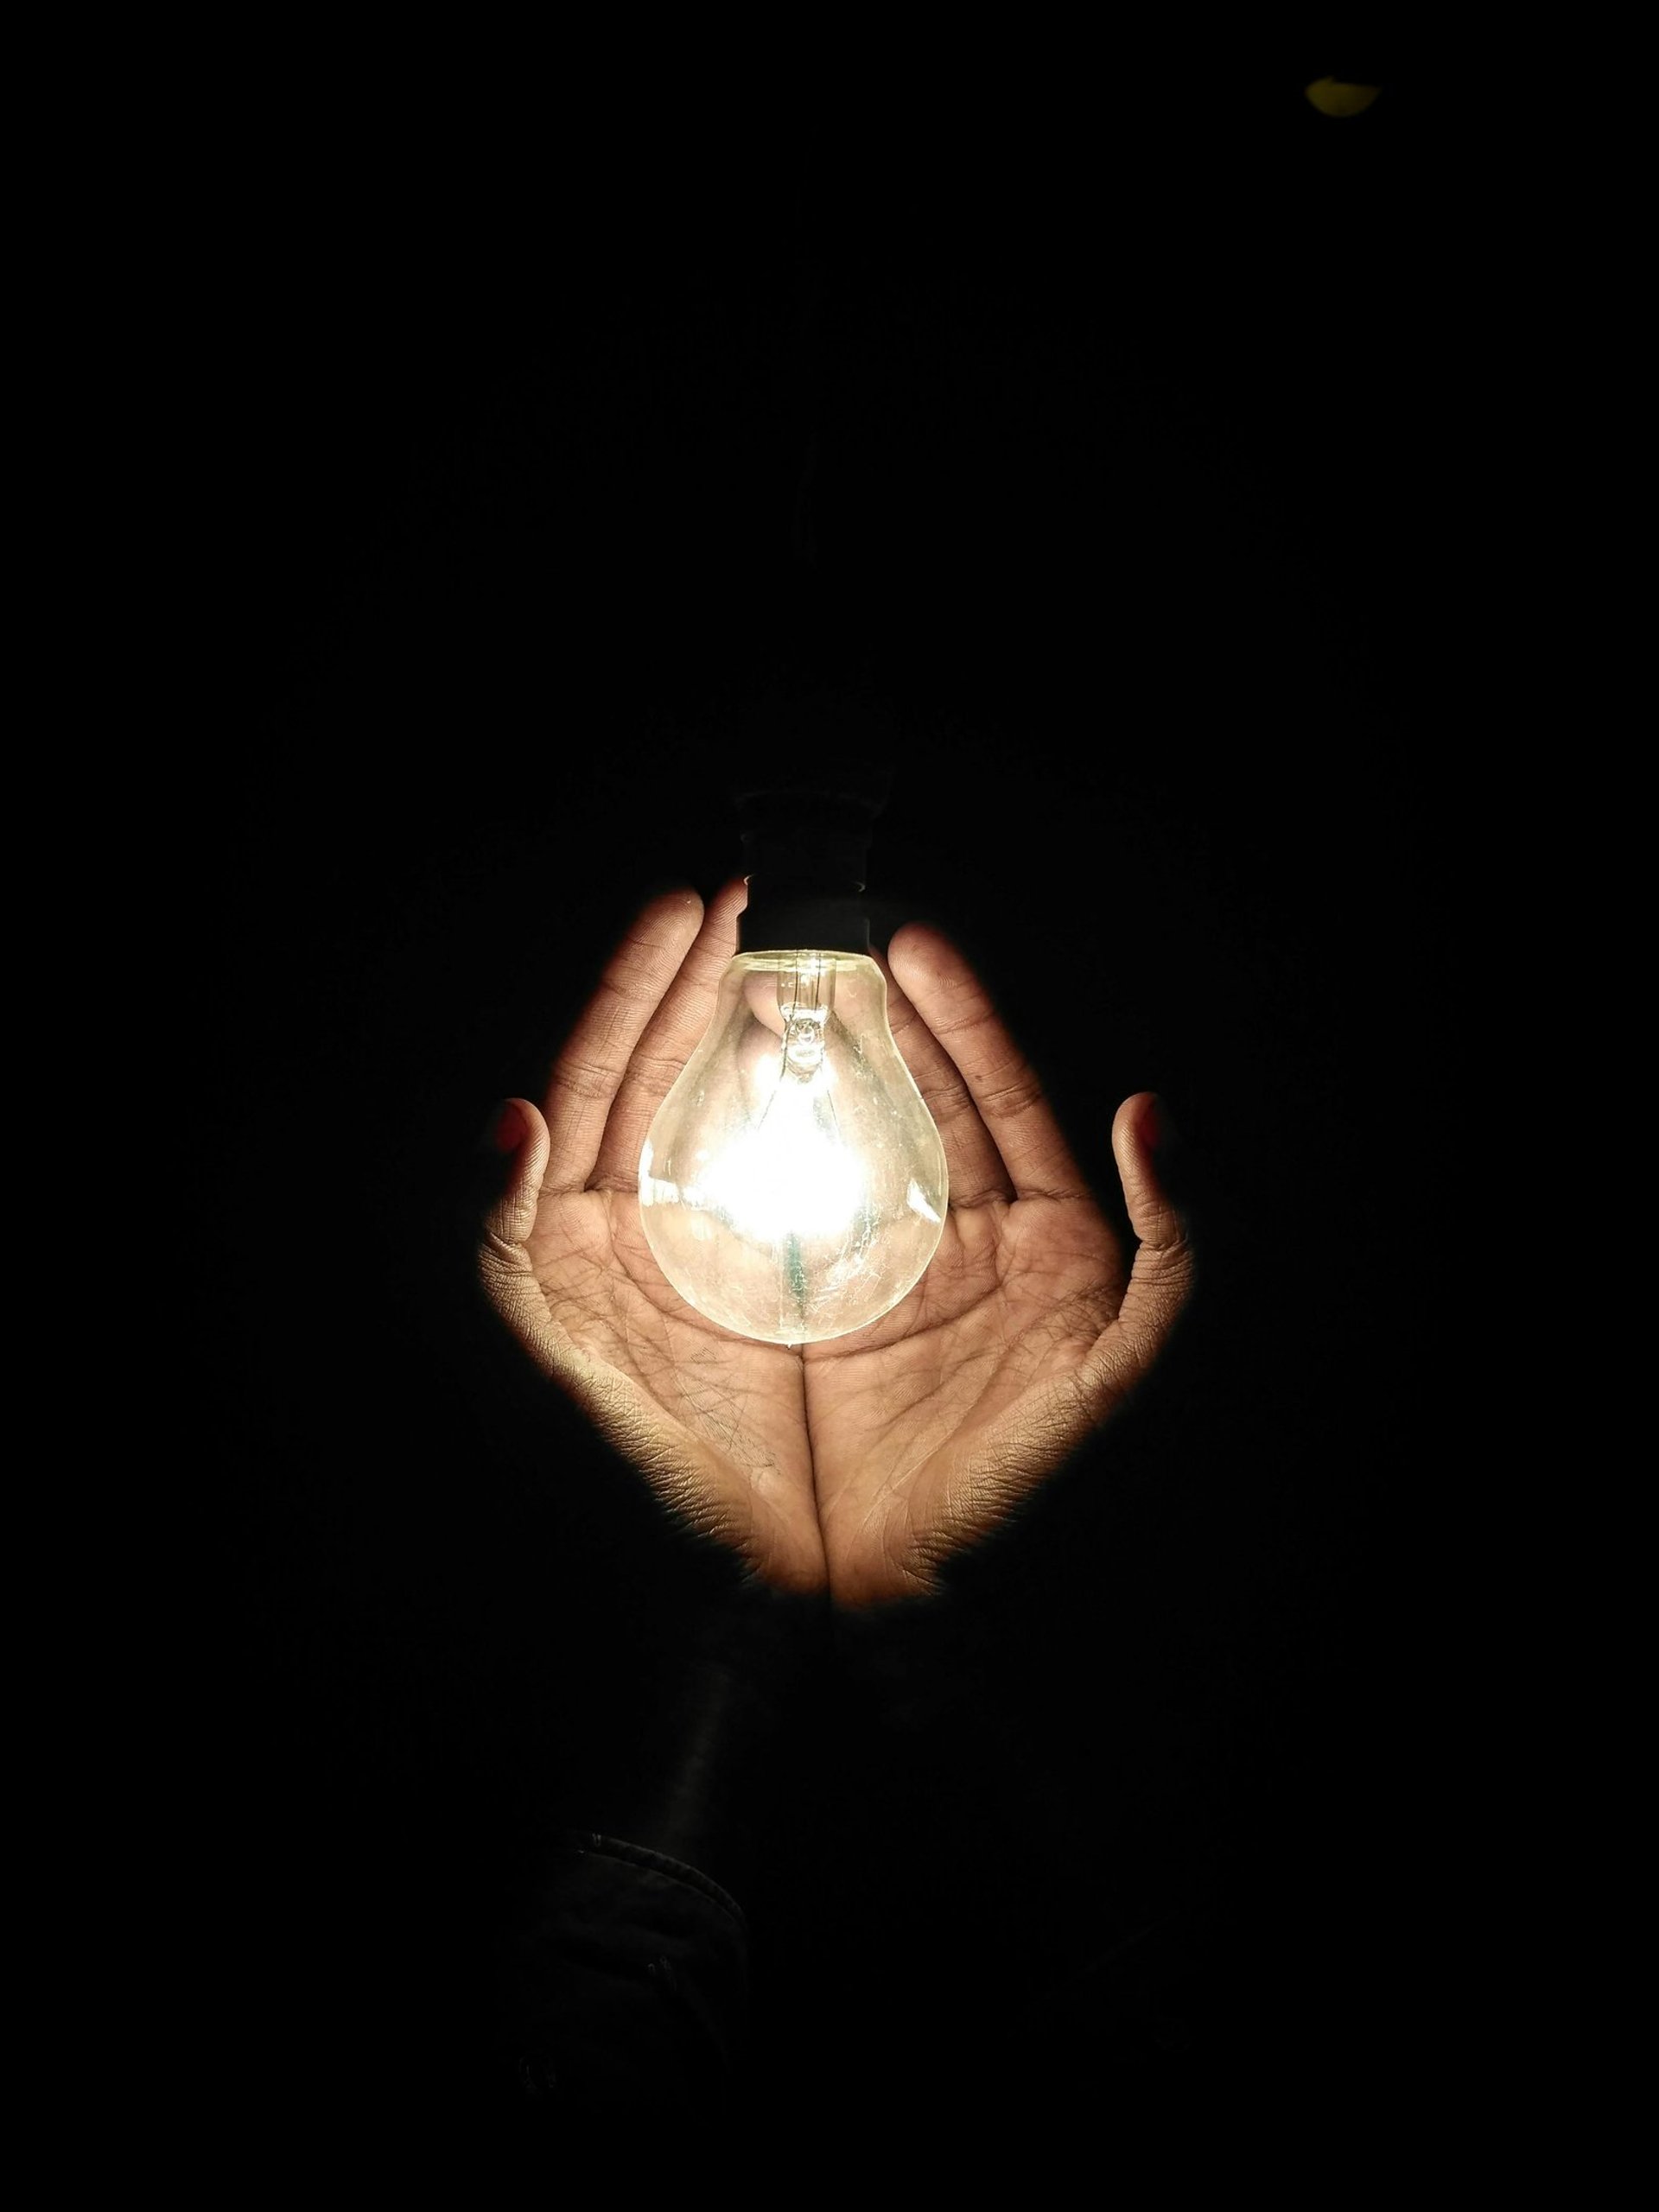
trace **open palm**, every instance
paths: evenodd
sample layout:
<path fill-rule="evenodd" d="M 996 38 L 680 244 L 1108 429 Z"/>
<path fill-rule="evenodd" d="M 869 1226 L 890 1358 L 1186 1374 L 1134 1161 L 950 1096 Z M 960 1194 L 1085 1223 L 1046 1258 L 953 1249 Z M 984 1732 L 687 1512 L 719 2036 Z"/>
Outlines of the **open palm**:
<path fill-rule="evenodd" d="M 509 1101 L 501 1126 L 515 1138 L 506 1186 L 483 1227 L 480 1276 L 494 1308 L 537 1363 L 680 1517 L 734 1549 L 762 1580 L 855 1605 L 925 1592 L 943 1561 L 988 1531 L 1121 1405 L 1163 1349 L 1192 1289 L 1193 1252 L 1155 1166 L 1158 1101 L 1140 1092 L 1118 1107 L 1111 1136 L 1135 1247 L 1128 1251 L 1083 1179 L 1036 1078 L 967 963 L 939 932 L 914 924 L 895 933 L 887 954 L 892 1030 L 941 1132 L 950 1174 L 950 1208 L 938 1253 L 918 1284 L 884 1318 L 847 1336 L 795 1349 L 739 1338 L 685 1305 L 657 1267 L 639 1223 L 639 1150 L 654 1113 L 706 1029 L 721 976 L 734 953 L 745 887 L 734 881 L 707 907 L 690 891 L 653 899 L 615 950 L 555 1065 L 543 1104 Z"/>

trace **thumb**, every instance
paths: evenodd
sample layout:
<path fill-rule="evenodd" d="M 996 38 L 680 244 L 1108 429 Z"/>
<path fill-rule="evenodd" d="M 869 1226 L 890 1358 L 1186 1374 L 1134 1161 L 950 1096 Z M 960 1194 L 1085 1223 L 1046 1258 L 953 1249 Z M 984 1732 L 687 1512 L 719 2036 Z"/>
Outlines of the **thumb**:
<path fill-rule="evenodd" d="M 1196 1278 L 1196 1262 L 1188 1214 L 1179 1195 L 1185 1188 L 1182 1139 L 1160 1096 L 1142 1091 L 1124 1101 L 1113 1119 L 1112 1142 L 1130 1225 L 1139 1243 L 1119 1319 L 1120 1327 L 1151 1353 L 1161 1346 L 1191 1295 Z"/>
<path fill-rule="evenodd" d="M 1189 1224 L 1179 1196 L 1185 1192 L 1185 1143 L 1162 1098 L 1156 1092 L 1137 1093 L 1123 1102 L 1114 1118 L 1111 1139 L 1131 1227 L 1140 1243 L 1161 1249 L 1185 1240 Z"/>
<path fill-rule="evenodd" d="M 523 1246 L 533 1230 L 550 1142 L 547 1124 L 537 1109 L 524 1097 L 510 1096 L 499 1104 L 485 1133 L 484 1147 L 499 1162 L 499 1181 L 484 1217 L 484 1231 L 491 1240 L 510 1246 Z"/>

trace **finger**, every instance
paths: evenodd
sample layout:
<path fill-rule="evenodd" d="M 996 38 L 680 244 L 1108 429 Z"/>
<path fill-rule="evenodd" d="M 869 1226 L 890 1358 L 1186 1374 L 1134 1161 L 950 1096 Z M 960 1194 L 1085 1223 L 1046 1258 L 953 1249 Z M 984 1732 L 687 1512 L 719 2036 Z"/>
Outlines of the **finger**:
<path fill-rule="evenodd" d="M 479 1281 L 491 1303 L 524 1343 L 537 1349 L 547 1323 L 545 1301 L 541 1298 L 526 1246 L 534 1227 L 550 1143 L 547 1126 L 539 1110 L 529 1100 L 510 1096 L 498 1109 L 490 1128 L 489 1149 L 506 1156 L 502 1181 L 485 1216 L 477 1253 Z"/>
<path fill-rule="evenodd" d="M 730 879 L 711 900 L 670 985 L 645 1027 L 632 1057 L 626 1083 L 610 1116 L 590 1179 L 594 1185 L 626 1189 L 637 1188 L 641 1148 L 657 1110 L 706 1032 L 715 1010 L 720 982 L 736 950 L 738 918 L 747 899 L 746 884 L 741 877 Z"/>
<path fill-rule="evenodd" d="M 529 1100 L 510 1096 L 500 1104 L 492 1122 L 488 1141 L 492 1150 L 505 1156 L 504 1179 L 486 1212 L 484 1224 L 486 1235 L 506 1245 L 524 1245 L 534 1229 L 539 1195 L 550 1147 L 548 1127 L 539 1110 Z"/>
<path fill-rule="evenodd" d="M 938 1128 L 944 1147 L 951 1203 L 960 1207 L 982 1203 L 988 1198 L 1013 1199 L 1014 1189 L 996 1147 L 982 1120 L 960 1069 L 938 1041 L 893 971 L 889 960 L 880 963 L 887 977 L 889 1027 Z M 908 948 L 900 949 L 901 963 Z"/>
<path fill-rule="evenodd" d="M 964 958 L 942 934 L 926 925 L 909 924 L 893 936 L 888 957 L 916 1010 L 957 1067 L 1017 1197 L 1074 1198 L 1090 1195 L 1085 1180 L 1058 1126 L 1034 1069 L 1012 1038 L 984 988 Z"/>
<path fill-rule="evenodd" d="M 1158 1095 L 1142 1091 L 1122 1102 L 1113 1121 L 1112 1142 L 1131 1228 L 1139 1241 L 1125 1294 L 1115 1324 L 1115 1357 L 1128 1359 L 1135 1371 L 1144 1371 L 1161 1351 L 1192 1294 L 1196 1278 L 1196 1258 L 1185 1214 L 1170 1195 L 1169 1168 L 1179 1150 L 1180 1137 Z"/>
<path fill-rule="evenodd" d="M 543 1106 L 550 1145 L 545 1187 L 556 1192 L 586 1188 L 596 1164 L 606 1128 L 639 1041 L 674 980 L 702 920 L 702 902 L 693 890 L 679 890 L 659 895 L 646 905 L 607 962 L 596 988 L 556 1059 Z"/>

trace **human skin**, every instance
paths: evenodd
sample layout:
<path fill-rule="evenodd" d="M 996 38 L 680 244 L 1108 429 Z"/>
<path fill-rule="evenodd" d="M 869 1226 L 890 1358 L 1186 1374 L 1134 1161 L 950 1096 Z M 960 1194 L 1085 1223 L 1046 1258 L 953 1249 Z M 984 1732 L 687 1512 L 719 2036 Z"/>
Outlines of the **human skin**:
<path fill-rule="evenodd" d="M 927 1594 L 948 1559 L 985 1536 L 1122 1408 L 1165 1351 L 1195 1285 L 1193 1244 L 1158 1162 L 1168 1128 L 1155 1093 L 1137 1091 L 1116 1107 L 1110 1137 L 1132 1243 L 1116 1230 L 1083 1176 L 1035 1072 L 961 951 L 937 928 L 912 923 L 894 932 L 885 959 L 893 1033 L 939 1128 L 947 1155 L 950 1204 L 938 1253 L 918 1283 L 887 1315 L 844 1337 L 791 1348 L 736 1337 L 685 1304 L 661 1274 L 640 1225 L 639 1152 L 653 1115 L 707 1027 L 747 894 L 736 879 L 707 905 L 689 889 L 652 899 L 623 936 L 556 1058 L 543 1101 L 506 1100 L 494 1122 L 506 1175 L 478 1245 L 479 1277 L 492 1306 L 530 1357 L 681 1520 L 730 1549 L 760 1582 L 855 1608 Z"/>

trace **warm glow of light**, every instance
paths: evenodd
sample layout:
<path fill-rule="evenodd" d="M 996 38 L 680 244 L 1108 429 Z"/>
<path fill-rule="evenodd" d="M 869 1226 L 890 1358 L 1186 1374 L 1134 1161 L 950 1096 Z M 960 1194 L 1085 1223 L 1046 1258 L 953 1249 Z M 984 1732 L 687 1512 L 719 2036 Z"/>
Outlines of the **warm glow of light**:
<path fill-rule="evenodd" d="M 1331 117 L 1348 117 L 1364 112 L 1377 99 L 1382 87 L 1373 85 L 1352 83 L 1326 77 L 1309 83 L 1305 88 L 1306 97 L 1319 111 Z"/>
<path fill-rule="evenodd" d="M 858 1161 L 840 1140 L 827 1087 L 785 1074 L 766 1110 L 742 1141 L 697 1162 L 695 1181 L 684 1192 L 684 1203 L 715 1214 L 745 1236 L 773 1247 L 788 1237 L 836 1236 L 854 1227 L 866 1202 L 866 1185 Z"/>

